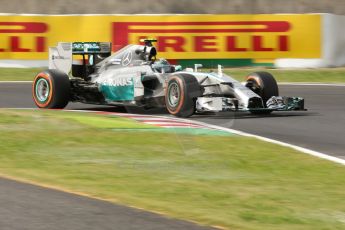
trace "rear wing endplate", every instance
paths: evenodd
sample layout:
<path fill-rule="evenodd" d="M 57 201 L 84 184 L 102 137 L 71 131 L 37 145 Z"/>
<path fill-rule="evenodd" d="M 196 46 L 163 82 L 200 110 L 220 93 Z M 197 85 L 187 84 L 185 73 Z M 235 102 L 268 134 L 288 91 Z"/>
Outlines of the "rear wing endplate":
<path fill-rule="evenodd" d="M 111 42 L 59 42 L 57 46 L 49 48 L 49 69 L 57 69 L 67 74 L 69 74 L 73 63 L 72 56 L 75 55 L 103 54 L 111 54 Z"/>

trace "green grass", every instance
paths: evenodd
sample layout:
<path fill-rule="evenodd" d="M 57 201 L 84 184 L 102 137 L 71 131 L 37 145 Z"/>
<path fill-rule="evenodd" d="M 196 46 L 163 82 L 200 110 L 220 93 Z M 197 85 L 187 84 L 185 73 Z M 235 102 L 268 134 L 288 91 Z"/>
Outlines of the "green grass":
<path fill-rule="evenodd" d="M 32 81 L 37 74 L 38 73 L 44 69 L 42 68 L 0 68 L 0 81 Z"/>
<path fill-rule="evenodd" d="M 52 113 L 52 112 L 48 110 L 46 111 L 39 111 L 46 116 L 51 116 L 59 119 L 61 118 L 76 122 L 81 124 L 95 128 L 104 129 L 154 129 L 158 128 L 158 127 L 145 124 L 134 121 L 132 119 L 128 119 L 120 117 L 115 117 L 111 115 L 103 114 L 102 116 L 98 115 L 98 116 L 92 113 L 60 112 L 56 113 L 56 112 Z"/>
<path fill-rule="evenodd" d="M 234 68 L 232 69 L 225 69 L 225 73 L 226 73 L 240 81 L 244 81 L 244 77 L 250 73 L 256 71 L 266 71 L 270 72 L 274 75 L 278 82 L 312 82 L 335 83 L 345 83 L 345 68 L 323 69 L 308 69 L 296 70 L 266 69 L 254 68 L 256 69 L 248 68 Z M 35 75 L 43 69 L 37 68 L 22 68 L 18 69 L 14 68 L 0 68 L 0 81 L 32 81 Z"/>
<path fill-rule="evenodd" d="M 246 229 L 250 230 L 265 229 L 311 229 L 345 229 L 345 167 L 300 153 L 290 149 L 250 138 L 238 136 L 212 136 L 171 133 L 150 132 L 150 126 L 144 125 L 147 131 L 139 132 L 122 129 L 114 130 L 110 128 L 133 126 L 142 129 L 143 125 L 127 119 L 100 115 L 55 111 L 0 110 L 0 174 L 11 176 L 87 194 L 118 203 L 126 204 L 161 212 L 173 217 L 196 221 L 203 224 L 223 226 L 229 229 Z"/>

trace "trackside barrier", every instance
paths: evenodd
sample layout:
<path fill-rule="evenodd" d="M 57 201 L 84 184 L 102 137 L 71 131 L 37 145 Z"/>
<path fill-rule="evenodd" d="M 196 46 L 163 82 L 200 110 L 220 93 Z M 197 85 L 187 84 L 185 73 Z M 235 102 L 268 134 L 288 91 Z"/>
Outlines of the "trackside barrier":
<path fill-rule="evenodd" d="M 328 14 L 322 14 L 321 16 L 322 18 L 320 27 L 322 32 L 321 35 L 322 39 L 321 46 L 321 54 L 320 58 L 312 58 L 308 59 L 298 58 L 280 58 L 275 60 L 275 66 L 279 68 L 311 68 L 334 67 L 345 66 L 345 33 L 341 32 L 345 29 L 345 16 L 336 15 Z M 308 39 L 312 40 L 313 36 Z"/>
<path fill-rule="evenodd" d="M 169 59 L 172 63 L 190 66 L 197 62 L 207 67 L 213 67 L 219 64 L 226 66 L 247 66 L 264 65 L 282 67 L 317 67 L 340 66 L 345 64 L 345 34 L 338 33 L 345 27 L 345 16 L 339 16 L 327 14 L 318 14 L 226 15 L 26 15 L 0 14 L 0 66 L 21 67 L 46 66 L 48 57 L 48 46 L 54 46 L 60 41 L 111 41 L 113 45 L 113 51 L 117 50 L 130 43 L 137 43 L 142 37 L 154 37 L 158 39 L 157 48 L 160 56 Z"/>

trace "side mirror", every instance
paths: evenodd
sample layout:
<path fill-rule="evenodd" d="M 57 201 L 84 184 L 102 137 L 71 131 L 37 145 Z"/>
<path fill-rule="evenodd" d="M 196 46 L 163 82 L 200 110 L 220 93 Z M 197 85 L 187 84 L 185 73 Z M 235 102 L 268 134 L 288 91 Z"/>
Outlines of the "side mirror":
<path fill-rule="evenodd" d="M 195 64 L 194 67 L 194 72 L 198 72 L 198 68 L 200 68 L 204 65 L 200 64 Z"/>

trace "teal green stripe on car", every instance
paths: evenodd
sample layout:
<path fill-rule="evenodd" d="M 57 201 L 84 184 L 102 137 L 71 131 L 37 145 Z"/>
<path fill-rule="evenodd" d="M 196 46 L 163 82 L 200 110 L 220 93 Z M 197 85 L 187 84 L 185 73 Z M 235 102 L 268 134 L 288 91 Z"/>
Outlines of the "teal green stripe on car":
<path fill-rule="evenodd" d="M 117 86 L 105 85 L 101 85 L 100 89 L 104 96 L 107 101 L 129 101 L 134 100 L 134 85 Z"/>

